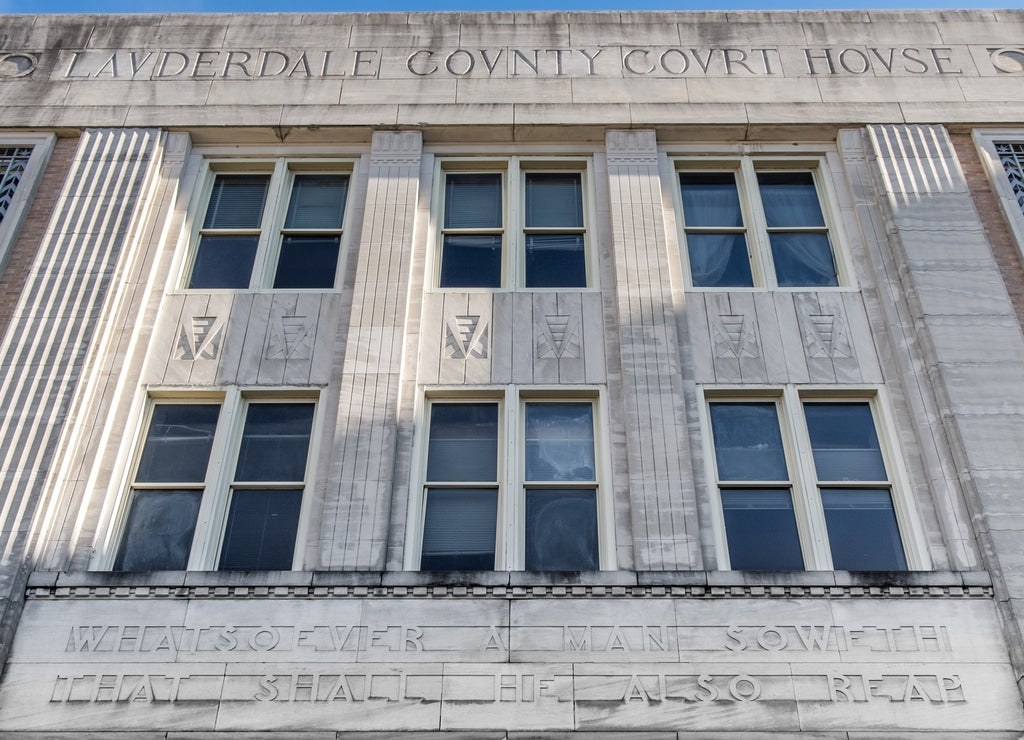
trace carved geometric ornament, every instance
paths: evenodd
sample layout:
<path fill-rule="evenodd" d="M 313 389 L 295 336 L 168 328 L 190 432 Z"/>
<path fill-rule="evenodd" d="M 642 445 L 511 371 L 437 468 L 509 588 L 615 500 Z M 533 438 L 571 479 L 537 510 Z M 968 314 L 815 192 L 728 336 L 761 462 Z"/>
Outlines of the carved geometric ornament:
<path fill-rule="evenodd" d="M 712 318 L 712 329 L 714 348 L 714 358 L 721 359 L 760 358 L 759 347 L 753 325 L 741 314 L 722 314 Z"/>
<path fill-rule="evenodd" d="M 278 321 L 271 325 L 265 355 L 266 359 L 307 360 L 312 357 L 312 342 L 314 322 L 310 317 L 297 315 L 287 315 L 279 317 Z"/>
<path fill-rule="evenodd" d="M 457 315 L 447 320 L 445 326 L 445 332 L 444 355 L 446 359 L 456 359 L 463 360 L 471 358 L 480 359 L 486 359 L 488 355 L 488 327 L 486 322 L 481 320 L 481 315 Z"/>
<path fill-rule="evenodd" d="M 853 351 L 849 338 L 848 328 L 842 316 L 826 314 L 816 314 L 807 316 L 803 325 L 805 336 L 805 345 L 807 356 L 811 358 L 853 358 Z"/>
<path fill-rule="evenodd" d="M 218 358 L 223 344 L 223 322 L 219 316 L 194 316 L 187 320 L 183 320 L 179 326 L 178 333 L 178 340 L 174 355 L 175 359 L 188 361 L 201 360 L 214 360 Z"/>
<path fill-rule="evenodd" d="M 536 359 L 579 359 L 581 355 L 579 336 L 580 319 L 576 316 L 564 315 L 546 315 L 539 334 L 536 340 Z"/>

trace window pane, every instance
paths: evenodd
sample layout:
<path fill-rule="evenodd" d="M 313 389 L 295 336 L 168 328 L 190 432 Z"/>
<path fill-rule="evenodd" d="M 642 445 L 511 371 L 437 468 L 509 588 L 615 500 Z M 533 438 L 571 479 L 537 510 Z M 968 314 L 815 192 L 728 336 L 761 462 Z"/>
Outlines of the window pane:
<path fill-rule="evenodd" d="M 298 288 L 330 288 L 334 287 L 340 241 L 340 237 L 298 236 L 287 236 L 283 238 L 273 287 L 279 289 Z"/>
<path fill-rule="evenodd" d="M 261 224 L 270 179 L 270 175 L 217 175 L 203 224 L 203 229 L 258 229 Z"/>
<path fill-rule="evenodd" d="M 592 403 L 527 403 L 525 410 L 525 476 L 527 481 L 592 481 L 596 479 L 595 465 Z"/>
<path fill-rule="evenodd" d="M 284 228 L 307 229 L 340 229 L 342 225 L 349 179 L 348 175 L 326 174 L 295 175 Z"/>
<path fill-rule="evenodd" d="M 527 228 L 548 227 L 583 227 L 582 192 L 581 177 L 579 173 L 527 173 L 525 180 L 525 224 Z"/>
<path fill-rule="evenodd" d="M 805 403 L 804 407 L 818 479 L 822 481 L 888 480 L 869 403 Z"/>
<path fill-rule="evenodd" d="M 446 175 L 444 228 L 502 228 L 502 173 L 483 173 L 461 174 L 450 173 Z"/>
<path fill-rule="evenodd" d="M 768 227 L 803 226 L 801 227 L 825 226 L 824 220 L 817 194 L 812 173 L 808 172 L 759 172 L 757 176 Z"/>
<path fill-rule="evenodd" d="M 907 564 L 903 550 L 890 492 L 884 489 L 857 490 L 841 489 L 822 489 L 821 493 L 832 555 L 834 568 L 840 570 L 906 570 Z"/>
<path fill-rule="evenodd" d="M 459 404 L 433 403 L 431 408 L 427 471 L 427 481 L 497 481 L 498 419 L 498 405 L 493 403 Z"/>
<path fill-rule="evenodd" d="M 233 491 L 226 527 L 219 568 L 223 570 L 291 570 L 302 496 L 302 492 L 294 490 L 240 490 Z"/>
<path fill-rule="evenodd" d="M 775 403 L 711 403 L 710 412 L 719 479 L 727 481 L 758 480 L 771 481 L 789 480 Z"/>
<path fill-rule="evenodd" d="M 584 246 L 584 238 L 582 234 L 532 234 L 526 236 L 526 287 L 586 287 L 586 264 Z"/>
<path fill-rule="evenodd" d="M 744 490 L 723 490 L 721 494 L 731 566 L 735 570 L 800 570 L 804 567 L 790 492 L 788 489 L 748 489 Z"/>
<path fill-rule="evenodd" d="M 787 287 L 816 286 L 837 286 L 838 282 L 831 246 L 827 234 L 821 233 L 786 233 L 774 232 L 769 235 L 777 281 L 780 286 Z"/>
<path fill-rule="evenodd" d="M 257 248 L 258 236 L 214 236 L 206 235 L 201 237 L 188 287 L 194 289 L 243 289 L 248 287 Z"/>
<path fill-rule="evenodd" d="M 724 227 L 743 227 L 743 220 L 734 173 L 679 173 L 685 224 L 688 228 L 705 226 Z"/>
<path fill-rule="evenodd" d="M 213 404 L 161 404 L 154 406 L 149 428 L 135 479 L 138 482 L 156 483 L 167 482 L 182 482 L 201 483 L 205 480 L 209 458 L 220 407 Z"/>
<path fill-rule="evenodd" d="M 467 287 L 496 288 L 501 286 L 502 237 L 498 235 L 448 235 L 443 238 L 441 269 L 439 283 L 441 287 Z"/>
<path fill-rule="evenodd" d="M 420 570 L 492 570 L 495 566 L 495 544 L 498 494 L 496 489 L 431 489 L 427 491 L 421 563 Z"/>
<path fill-rule="evenodd" d="M 691 275 L 694 286 L 701 287 L 751 287 L 753 283 L 745 235 L 741 233 L 713 234 L 686 233 L 686 239 Z"/>
<path fill-rule="evenodd" d="M 304 480 L 314 409 L 314 405 L 309 403 L 275 404 L 261 404 L 253 403 L 248 406 L 235 475 L 235 481 L 300 481 Z"/>
<path fill-rule="evenodd" d="M 187 564 L 202 494 L 202 490 L 135 490 L 121 545 L 113 567 L 114 571 L 185 570 Z"/>
<path fill-rule="evenodd" d="M 526 491 L 525 532 L 526 559 L 525 564 L 526 570 L 543 571 L 558 571 L 599 570 L 599 562 L 596 490 L 545 490 L 531 489 Z"/>

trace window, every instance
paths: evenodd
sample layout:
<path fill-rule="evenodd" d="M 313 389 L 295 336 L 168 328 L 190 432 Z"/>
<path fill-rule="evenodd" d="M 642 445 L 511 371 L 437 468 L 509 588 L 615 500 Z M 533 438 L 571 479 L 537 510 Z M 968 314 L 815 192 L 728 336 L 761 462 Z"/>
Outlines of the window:
<path fill-rule="evenodd" d="M 902 533 L 910 525 L 899 522 L 909 518 L 895 495 L 891 470 L 878 435 L 872 400 L 802 397 L 790 390 L 775 398 L 713 398 L 708 405 L 717 486 L 730 567 L 737 570 L 787 570 L 814 569 L 866 570 L 907 570 L 908 560 Z"/>
<path fill-rule="evenodd" d="M 996 142 L 994 146 L 1020 210 L 1024 213 L 1024 143 L 1006 142 Z"/>
<path fill-rule="evenodd" d="M 0 273 L 4 269 L 12 248 L 29 209 L 57 139 L 53 134 L 0 134 Z"/>
<path fill-rule="evenodd" d="M 576 162 L 544 163 L 514 158 L 490 170 L 462 169 L 475 164 L 470 162 L 446 162 L 441 172 L 442 198 L 438 277 L 440 288 L 583 288 L 590 284 L 586 242 L 586 196 L 587 166 Z M 518 224 L 511 232 L 508 223 Z"/>
<path fill-rule="evenodd" d="M 123 531 L 111 568 L 118 571 L 202 569 L 267 570 L 292 568 L 306 477 L 315 406 L 313 402 L 240 397 L 235 394 L 222 403 L 161 401 L 153 404 L 131 485 Z M 243 421 L 237 439 L 230 440 L 235 416 Z"/>
<path fill-rule="evenodd" d="M 282 289 L 329 289 L 335 286 L 343 233 L 343 226 L 350 174 L 336 171 L 337 163 L 280 161 L 266 164 L 266 171 L 221 171 L 213 174 L 205 209 L 200 222 L 186 285 L 189 289 L 247 289 L 251 287 Z"/>
<path fill-rule="evenodd" d="M 420 511 L 413 514 L 415 534 L 410 541 L 420 543 L 418 558 L 409 565 L 424 570 L 522 569 L 539 571 L 592 570 L 600 569 L 603 526 L 597 454 L 600 446 L 595 438 L 595 401 L 587 399 L 536 399 L 525 397 L 519 401 L 518 413 L 507 417 L 505 399 L 477 400 L 438 399 L 428 402 L 424 485 Z M 516 440 L 511 450 L 505 444 L 506 439 Z"/>
<path fill-rule="evenodd" d="M 691 282 L 694 287 L 716 288 L 731 287 L 832 287 L 840 284 L 840 275 L 819 193 L 820 170 L 816 167 L 780 169 L 780 161 L 743 159 L 707 167 L 696 161 L 680 162 L 684 168 L 678 174 L 683 216 L 683 235 Z"/>

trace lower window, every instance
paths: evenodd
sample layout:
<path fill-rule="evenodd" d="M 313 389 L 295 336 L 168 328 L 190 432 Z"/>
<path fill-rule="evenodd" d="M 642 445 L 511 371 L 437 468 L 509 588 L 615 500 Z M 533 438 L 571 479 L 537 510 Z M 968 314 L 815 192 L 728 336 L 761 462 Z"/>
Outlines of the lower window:
<path fill-rule="evenodd" d="M 730 568 L 737 570 L 778 570 L 827 569 L 874 571 L 908 569 L 907 550 L 891 472 L 892 457 L 880 442 L 872 400 L 803 397 L 791 389 L 773 399 L 720 398 L 708 402 L 717 483 Z"/>
<path fill-rule="evenodd" d="M 157 401 L 151 406 L 147 430 L 131 484 L 127 512 L 112 568 L 119 571 L 201 569 L 246 570 L 291 569 L 293 561 L 307 471 L 315 408 L 314 402 L 241 397 L 236 394 L 220 402 Z M 242 430 L 229 440 L 238 425 Z"/>
<path fill-rule="evenodd" d="M 581 399 L 537 400 L 526 398 L 507 404 L 504 398 L 491 400 L 436 400 L 428 402 L 425 476 L 417 531 L 420 547 L 417 566 L 422 570 L 523 569 L 541 571 L 598 570 L 601 566 L 601 507 L 595 423 L 595 402 Z M 505 411 L 508 405 L 517 410 L 510 418 Z M 506 435 L 515 443 L 506 445 Z"/>

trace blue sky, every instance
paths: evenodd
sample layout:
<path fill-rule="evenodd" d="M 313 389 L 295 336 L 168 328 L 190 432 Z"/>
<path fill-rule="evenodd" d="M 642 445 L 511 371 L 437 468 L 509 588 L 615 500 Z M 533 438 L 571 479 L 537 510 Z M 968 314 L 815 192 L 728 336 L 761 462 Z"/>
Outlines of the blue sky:
<path fill-rule="evenodd" d="M 143 4 L 137 0 L 0 0 L 0 13 L 82 13 L 171 12 L 289 12 L 312 11 L 359 12 L 370 11 L 511 10 L 674 10 L 857 8 L 962 8 L 975 6 L 968 0 L 937 0 L 886 2 L 882 0 L 741 0 L 700 1 L 635 0 L 492 0 L 486 3 L 455 0 L 358 0 L 350 2 L 339 0 L 199 0 L 150 1 Z M 981 0 L 979 7 L 1004 8 L 1020 7 L 1021 0 Z"/>

